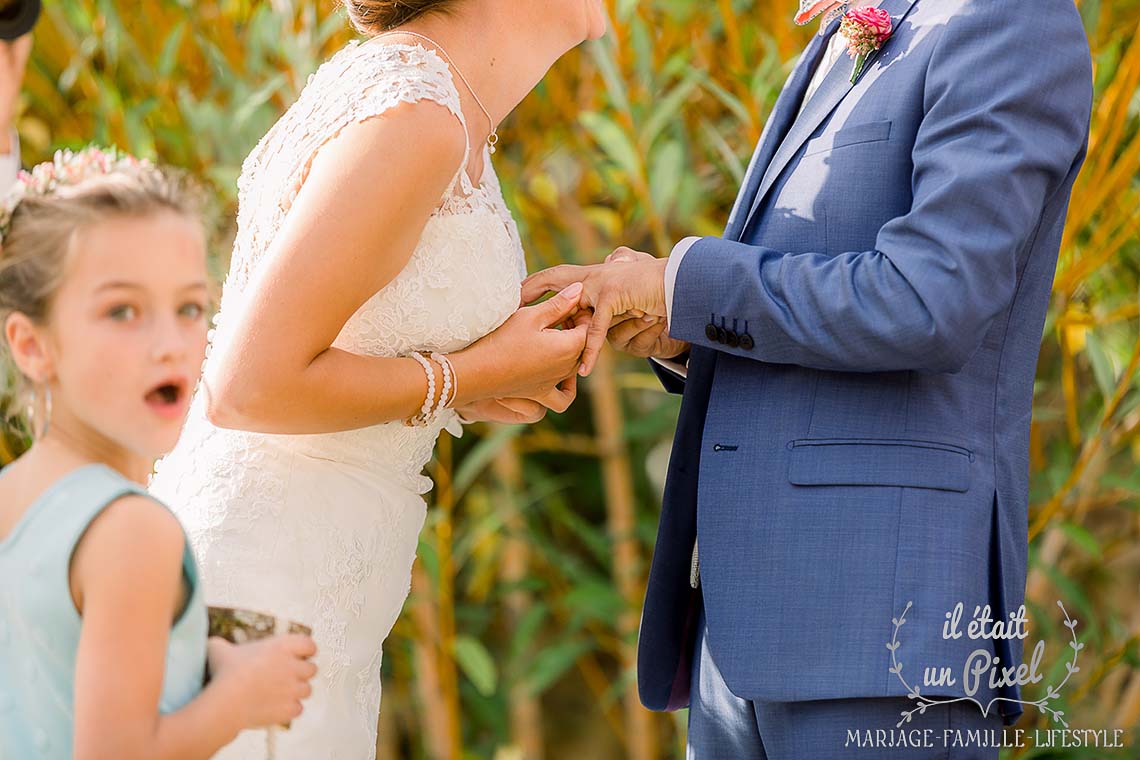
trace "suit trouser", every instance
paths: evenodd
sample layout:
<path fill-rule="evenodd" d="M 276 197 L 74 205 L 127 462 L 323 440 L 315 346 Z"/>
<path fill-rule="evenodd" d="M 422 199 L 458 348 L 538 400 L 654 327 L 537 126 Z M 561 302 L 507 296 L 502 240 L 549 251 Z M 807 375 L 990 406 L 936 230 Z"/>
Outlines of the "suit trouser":
<path fill-rule="evenodd" d="M 913 702 L 904 697 L 838 699 L 791 702 L 751 701 L 735 696 L 725 684 L 706 644 L 706 624 L 702 607 L 693 655 L 691 701 L 688 723 L 688 760 L 844 760 L 849 757 L 870 760 L 997 760 L 1000 749 L 991 746 L 1001 741 L 1002 719 L 995 711 L 987 718 L 972 700 L 935 706 L 896 729 L 901 712 L 913 709 Z"/>

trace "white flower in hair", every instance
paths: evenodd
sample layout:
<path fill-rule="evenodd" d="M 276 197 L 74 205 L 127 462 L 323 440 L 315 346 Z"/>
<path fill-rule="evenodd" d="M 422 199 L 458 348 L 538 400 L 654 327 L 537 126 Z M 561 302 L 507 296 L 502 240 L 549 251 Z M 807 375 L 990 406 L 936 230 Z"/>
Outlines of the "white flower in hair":
<path fill-rule="evenodd" d="M 15 210 L 25 198 L 37 196 L 42 197 L 50 195 L 59 188 L 78 184 L 93 177 L 127 169 L 146 167 L 151 165 L 149 161 L 136 158 L 117 149 L 90 146 L 77 152 L 66 149 L 56 151 L 51 161 L 42 162 L 28 171 L 20 170 L 16 180 L 0 201 L 0 240 L 7 236 Z"/>

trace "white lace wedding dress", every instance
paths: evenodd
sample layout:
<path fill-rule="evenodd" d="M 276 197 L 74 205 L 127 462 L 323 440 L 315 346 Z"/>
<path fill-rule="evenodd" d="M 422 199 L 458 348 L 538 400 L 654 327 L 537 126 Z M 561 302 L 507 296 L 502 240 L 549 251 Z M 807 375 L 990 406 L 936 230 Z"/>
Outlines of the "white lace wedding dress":
<path fill-rule="evenodd" d="M 277 732 L 276 757 L 285 760 L 357 760 L 374 757 L 380 693 L 381 648 L 409 593 L 411 569 L 425 515 L 424 495 L 433 484 L 423 473 L 441 429 L 462 434 L 456 415 L 449 411 L 429 427 L 408 427 L 399 421 L 343 432 L 291 435 L 249 433 L 215 427 L 205 418 L 202 385 L 198 383 L 185 428 L 175 449 L 158 463 L 148 488 L 173 508 L 187 530 L 201 566 L 208 603 L 263 610 L 311 625 L 319 650 L 312 695 L 290 730 Z M 466 346 L 503 323 L 517 309 L 525 266 L 518 231 L 505 204 L 486 147 L 482 180 L 476 187 L 466 172 L 470 144 L 454 180 L 431 217 L 406 268 L 359 309 L 344 326 L 333 346 L 362 354 L 397 357 L 414 349 L 450 352 Z M 456 86 L 443 59 L 429 48 L 377 39 L 345 46 L 313 74 L 298 100 L 271 129 L 245 161 L 239 184 L 238 233 L 204 367 L 209 365 L 211 348 L 228 342 L 248 287 L 299 189 L 300 180 L 318 149 L 347 125 L 373 117 L 400 103 L 428 99 L 448 106 L 466 132 Z M 260 760 L 265 757 L 265 731 L 246 731 L 216 756 L 225 760 Z"/>

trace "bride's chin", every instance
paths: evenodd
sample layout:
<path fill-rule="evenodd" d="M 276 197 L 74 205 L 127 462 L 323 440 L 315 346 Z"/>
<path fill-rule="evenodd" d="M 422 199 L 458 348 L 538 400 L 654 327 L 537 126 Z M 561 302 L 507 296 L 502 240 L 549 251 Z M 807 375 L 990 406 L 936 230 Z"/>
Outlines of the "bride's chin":
<path fill-rule="evenodd" d="M 584 40 L 594 40 L 599 39 L 605 35 L 608 24 L 604 7 L 600 0 L 585 0 L 586 34 Z"/>

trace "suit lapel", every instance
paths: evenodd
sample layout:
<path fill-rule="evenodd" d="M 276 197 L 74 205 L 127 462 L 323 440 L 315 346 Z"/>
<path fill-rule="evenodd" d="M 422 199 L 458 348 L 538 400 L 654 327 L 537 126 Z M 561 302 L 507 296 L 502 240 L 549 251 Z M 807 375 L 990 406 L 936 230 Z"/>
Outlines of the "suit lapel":
<path fill-rule="evenodd" d="M 835 109 L 854 86 L 850 79 L 853 63 L 850 57 L 845 54 L 839 57 L 787 133 L 764 172 L 751 203 L 750 211 L 739 232 L 743 232 L 777 179 L 800 148 L 816 131 L 820 125 Z M 902 21 L 913 6 L 915 0 L 884 0 L 878 5 L 892 16 L 892 28 L 897 31 Z M 882 49 L 869 55 L 859 79 L 864 76 Z M 890 45 L 894 36 L 883 45 Z"/>
<path fill-rule="evenodd" d="M 780 94 L 766 123 L 752 158 L 728 221 L 724 235 L 725 239 L 738 240 L 744 228 L 744 211 L 756 193 L 764 174 L 783 138 L 793 121 L 812 75 L 826 48 L 826 37 L 816 34 L 810 41 Z"/>

